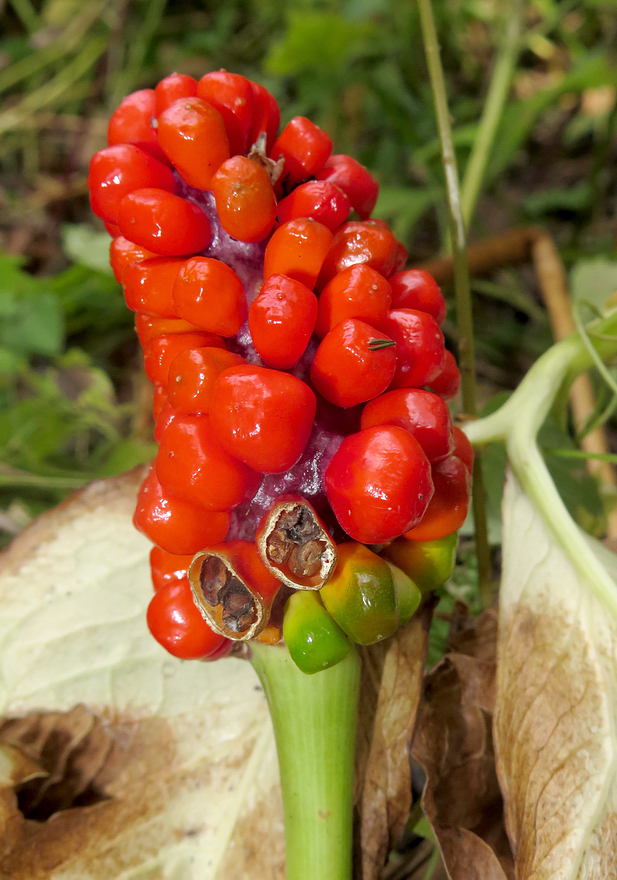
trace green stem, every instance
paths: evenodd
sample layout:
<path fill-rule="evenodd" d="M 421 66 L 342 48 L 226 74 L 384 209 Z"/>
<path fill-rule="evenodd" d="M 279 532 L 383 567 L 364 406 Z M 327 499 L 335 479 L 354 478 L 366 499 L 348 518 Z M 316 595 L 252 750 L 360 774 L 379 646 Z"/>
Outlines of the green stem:
<path fill-rule="evenodd" d="M 448 107 L 444 75 L 440 60 L 438 40 L 430 0 L 418 0 L 419 10 L 425 50 L 442 149 L 442 156 L 447 188 L 453 257 L 455 296 L 457 313 L 458 347 L 463 411 L 468 416 L 475 417 L 477 410 L 472 306 L 465 229 L 460 197 L 459 182 Z M 474 516 L 479 590 L 483 607 L 490 607 L 493 599 L 493 590 L 487 524 L 486 499 L 479 455 L 474 466 L 472 503 Z"/>
<path fill-rule="evenodd" d="M 285 818 L 287 880 L 352 880 L 352 807 L 356 726 L 359 683 L 359 662 L 355 649 L 338 665 L 314 675 L 305 675 L 295 666 L 286 648 L 268 646 L 252 643 L 252 662 L 264 687 L 272 717 L 278 753 Z"/>

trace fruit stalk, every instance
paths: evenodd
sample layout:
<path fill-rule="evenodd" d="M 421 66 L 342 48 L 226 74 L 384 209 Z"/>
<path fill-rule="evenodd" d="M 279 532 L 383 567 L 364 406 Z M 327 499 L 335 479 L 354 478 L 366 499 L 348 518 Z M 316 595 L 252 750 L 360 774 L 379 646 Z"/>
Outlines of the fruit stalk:
<path fill-rule="evenodd" d="M 287 880 L 350 880 L 352 873 L 352 826 L 355 740 L 359 686 L 359 659 L 354 649 L 339 664 L 313 675 L 306 675 L 294 664 L 286 648 L 268 646 L 252 643 L 252 662 L 264 688 L 272 717 L 278 753 L 285 818 Z"/>

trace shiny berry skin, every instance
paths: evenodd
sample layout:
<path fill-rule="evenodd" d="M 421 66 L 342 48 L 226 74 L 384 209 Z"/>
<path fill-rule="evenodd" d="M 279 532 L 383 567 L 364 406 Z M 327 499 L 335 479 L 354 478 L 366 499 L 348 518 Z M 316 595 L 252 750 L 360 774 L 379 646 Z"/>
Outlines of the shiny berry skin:
<path fill-rule="evenodd" d="M 173 194 L 157 188 L 143 188 L 134 191 L 123 198 L 118 208 L 118 224 L 124 237 L 162 256 L 173 256 L 188 255 L 199 252 L 207 248 L 211 240 L 211 231 L 209 221 L 202 209 L 196 204 Z"/>
<path fill-rule="evenodd" d="M 419 443 L 431 463 L 447 458 L 453 451 L 454 445 L 452 424 L 449 409 L 442 399 L 433 393 L 422 389 L 412 388 L 406 388 L 390 391 L 368 402 L 364 408 L 361 421 L 361 427 L 366 428 L 384 424 L 398 425 L 411 433 Z"/>
<path fill-rule="evenodd" d="M 152 404 L 153 420 L 157 421 L 161 413 L 166 406 L 169 406 L 166 387 L 162 385 L 156 384 L 154 386 L 152 398 Z"/>
<path fill-rule="evenodd" d="M 443 368 L 445 352 L 443 335 L 437 323 L 428 313 L 409 309 L 391 310 L 383 324 L 384 331 L 397 342 L 397 368 L 392 384 L 392 388 L 411 387 L 419 387 L 430 384 Z"/>
<path fill-rule="evenodd" d="M 179 99 L 162 112 L 158 118 L 159 141 L 165 153 L 187 183 L 199 189 L 209 189 L 212 177 L 224 161 L 229 158 L 230 152 L 223 117 L 213 106 L 198 97 Z"/>
<path fill-rule="evenodd" d="M 189 332 L 156 337 L 149 342 L 144 349 L 144 366 L 146 374 L 153 383 L 167 386 L 169 369 L 171 362 L 180 352 L 190 349 L 214 346 L 224 348 L 224 343 L 220 336 L 204 332 Z"/>
<path fill-rule="evenodd" d="M 264 258 L 264 279 L 266 280 L 273 275 L 286 275 L 300 282 L 312 290 L 314 286 L 332 242 L 332 232 L 325 226 L 311 219 L 299 218 L 283 224 L 274 232 L 267 245 Z"/>
<path fill-rule="evenodd" d="M 145 349 L 148 344 L 158 337 L 187 333 L 199 333 L 200 329 L 186 321 L 176 318 L 167 318 L 150 315 L 138 311 L 135 315 L 135 329 L 141 346 Z"/>
<path fill-rule="evenodd" d="M 187 577 L 187 572 L 193 557 L 192 555 L 180 555 L 172 554 L 155 545 L 150 552 L 150 571 L 153 585 L 155 592 L 171 583 L 176 582 Z"/>
<path fill-rule="evenodd" d="M 90 162 L 88 180 L 91 207 L 95 214 L 106 221 L 117 223 L 119 207 L 125 196 L 137 189 L 152 187 L 175 194 L 176 182 L 171 170 L 147 152 L 134 145 L 120 144 L 115 146 L 108 147 L 95 153 Z"/>
<path fill-rule="evenodd" d="M 197 94 L 197 81 L 191 76 L 174 72 L 159 82 L 155 88 L 155 116 L 158 116 L 172 104 L 181 99 L 195 97 Z"/>
<path fill-rule="evenodd" d="M 410 269 L 390 276 L 389 280 L 392 290 L 392 309 L 407 308 L 427 312 L 440 324 L 445 320 L 447 309 L 446 304 L 440 289 L 436 282 L 429 273 L 419 269 Z"/>
<path fill-rule="evenodd" d="M 191 588 L 187 578 L 167 585 L 156 592 L 149 604 L 146 617 L 149 630 L 158 643 L 175 657 L 186 660 L 204 659 L 220 651 L 229 641 L 223 636 L 214 632 L 203 618 L 193 601 Z"/>
<path fill-rule="evenodd" d="M 463 430 L 457 426 L 453 426 L 453 455 L 462 460 L 470 474 L 473 472 L 474 458 L 474 451 L 471 444 Z"/>
<path fill-rule="evenodd" d="M 342 223 L 347 220 L 350 210 L 350 201 L 343 191 L 328 181 L 310 181 L 297 187 L 287 196 L 279 202 L 276 213 L 279 222 L 284 223 L 290 220 L 302 217 L 312 218 L 333 231 Z"/>
<path fill-rule="evenodd" d="M 114 238 L 110 246 L 110 264 L 115 278 L 118 283 L 122 284 L 125 269 L 129 264 L 151 258 L 155 256 L 153 253 L 137 245 L 120 235 Z"/>
<path fill-rule="evenodd" d="M 154 440 L 159 443 L 164 432 L 168 426 L 174 419 L 180 415 L 174 408 L 169 401 L 167 397 L 167 387 L 158 385 L 154 387 L 160 389 L 164 389 L 165 393 L 165 400 L 157 413 L 153 413 L 155 420 L 155 425 L 153 433 Z"/>
<path fill-rule="evenodd" d="M 266 152 L 270 152 L 276 138 L 280 124 L 280 110 L 274 97 L 264 86 L 259 83 L 251 81 L 250 83 L 253 96 L 253 117 L 247 139 L 247 144 L 249 149 L 255 144 L 262 133 L 266 133 Z"/>
<path fill-rule="evenodd" d="M 220 348 L 205 347 L 182 351 L 171 362 L 168 373 L 168 390 L 169 402 L 177 413 L 192 414 L 209 412 L 214 384 L 222 371 L 231 367 L 244 363 L 244 359 L 239 355 Z"/>
<path fill-rule="evenodd" d="M 283 171 L 278 183 L 279 191 L 286 195 L 294 185 L 316 174 L 323 166 L 331 154 L 332 148 L 332 142 L 327 134 L 307 118 L 299 116 L 293 118 L 283 129 L 275 142 L 271 152 L 271 158 L 277 160 L 282 156 L 284 160 Z"/>
<path fill-rule="evenodd" d="M 382 394 L 390 384 L 396 369 L 396 347 L 393 341 L 364 322 L 351 318 L 338 324 L 324 338 L 316 352 L 310 370 L 311 382 L 318 392 L 328 401 L 342 407 L 351 407 Z"/>
<path fill-rule="evenodd" d="M 223 541 L 227 534 L 230 522 L 229 512 L 218 512 L 207 511 L 202 507 L 182 500 L 164 491 L 157 478 L 155 469 L 151 468 L 138 493 L 137 504 L 133 521 L 136 528 L 148 537 L 152 542 L 168 552 L 178 555 L 194 554 L 204 548 Z"/>
<path fill-rule="evenodd" d="M 230 453 L 261 473 L 281 473 L 291 467 L 302 455 L 312 429 L 316 407 L 316 396 L 305 383 L 289 374 L 247 364 L 229 369 L 220 374 L 214 388 L 210 410 L 212 425 L 220 442 Z"/>
<path fill-rule="evenodd" d="M 236 334 L 246 319 L 247 307 L 243 284 L 234 270 L 219 260 L 200 256 L 196 256 L 184 262 L 179 271 L 173 286 L 173 301 L 176 315 L 207 331 L 228 337 Z"/>
<path fill-rule="evenodd" d="M 273 188 L 267 171 L 262 165 L 244 156 L 236 155 L 224 162 L 212 178 L 211 187 L 215 200 L 217 212 L 223 229 L 236 240 L 252 243 L 260 242 L 267 237 L 273 227 L 277 212 L 277 206 Z"/>
<path fill-rule="evenodd" d="M 229 144 L 230 156 L 245 152 L 251 144 L 247 143 L 253 115 L 253 91 L 250 81 L 238 74 L 228 72 L 223 70 L 209 72 L 200 78 L 197 88 L 198 96 L 217 110 L 223 118 Z"/>
<path fill-rule="evenodd" d="M 201 505 L 209 511 L 228 510 L 248 501 L 254 496 L 262 476 L 224 450 L 216 438 L 207 415 L 179 415 L 168 424 L 162 435 L 156 461 L 157 476 L 163 489 L 188 502 Z"/>
<path fill-rule="evenodd" d="M 381 327 L 390 307 L 391 292 L 389 282 L 376 271 L 365 264 L 351 266 L 336 274 L 325 287 L 319 297 L 319 310 L 315 331 L 321 339 L 340 322 L 349 318 L 357 318 L 377 328 Z"/>
<path fill-rule="evenodd" d="M 346 533 L 359 542 L 369 544 L 383 543 L 394 539 L 421 521 L 433 493 L 430 464 L 420 446 L 410 433 L 399 427 L 387 425 L 368 428 L 345 438 L 326 469 L 324 482 L 327 498 L 339 523 Z"/>
<path fill-rule="evenodd" d="M 133 311 L 168 319 L 176 319 L 172 294 L 174 281 L 183 263 L 182 259 L 176 258 L 155 257 L 148 259 L 129 263 L 124 270 L 123 279 L 124 294 L 127 307 Z"/>
<path fill-rule="evenodd" d="M 436 463 L 432 468 L 432 478 L 434 486 L 434 494 L 423 518 L 414 528 L 405 532 L 405 537 L 411 540 L 426 541 L 438 540 L 457 531 L 464 523 L 468 512 L 471 494 L 471 475 L 464 462 L 456 456 L 453 455 L 443 461 Z"/>
<path fill-rule="evenodd" d="M 338 186 L 348 197 L 353 208 L 362 220 L 368 219 L 373 210 L 377 200 L 379 187 L 377 182 L 364 166 L 348 155 L 342 154 L 335 154 L 330 157 L 322 168 L 316 174 L 317 180 L 327 180 Z"/>
<path fill-rule="evenodd" d="M 314 330 L 318 310 L 317 299 L 312 291 L 302 283 L 283 275 L 272 275 L 267 280 L 249 309 L 249 328 L 255 348 L 267 366 L 283 370 L 291 369 L 302 356 Z"/>
<path fill-rule="evenodd" d="M 376 221 L 351 221 L 343 224 L 335 234 L 329 251 L 323 263 L 316 289 L 321 290 L 338 273 L 352 265 L 365 264 L 379 272 L 382 276 L 387 277 L 393 269 L 397 250 L 397 241 L 387 226 Z"/>
<path fill-rule="evenodd" d="M 450 351 L 446 349 L 444 357 L 444 362 L 441 372 L 430 381 L 431 389 L 446 401 L 454 399 L 458 393 L 461 381 L 460 372 L 454 356 Z"/>
<path fill-rule="evenodd" d="M 108 124 L 107 139 L 110 146 L 121 144 L 132 144 L 140 147 L 162 161 L 167 160 L 159 144 L 157 131 L 152 125 L 152 120 L 155 115 L 155 92 L 151 89 L 143 89 L 126 96 L 112 115 Z"/>

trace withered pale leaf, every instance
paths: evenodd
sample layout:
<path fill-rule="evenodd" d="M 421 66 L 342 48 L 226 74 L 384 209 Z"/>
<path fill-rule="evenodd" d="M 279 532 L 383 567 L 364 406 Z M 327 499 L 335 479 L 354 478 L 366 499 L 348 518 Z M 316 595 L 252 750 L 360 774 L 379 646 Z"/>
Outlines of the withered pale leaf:
<path fill-rule="evenodd" d="M 507 827 L 515 854 L 517 879 L 531 880 L 604 880 L 617 874 L 617 621 L 586 585 L 534 507 L 513 478 L 509 476 L 504 499 L 504 566 L 501 596 L 496 708 L 494 730 L 499 778 L 504 795 Z M 615 569 L 615 557 L 596 543 L 596 553 L 607 568 Z"/>
<path fill-rule="evenodd" d="M 92 484 L 29 527 L 0 558 L 0 739 L 9 750 L 28 741 L 52 760 L 39 791 L 40 799 L 56 796 L 63 807 L 89 790 L 99 792 L 98 802 L 63 810 L 42 823 L 18 817 L 0 851 L 0 874 L 4 880 L 113 880 L 120 877 L 135 880 L 239 880 L 246 877 L 284 878 L 284 842 L 276 755 L 266 701 L 250 664 L 232 658 L 211 664 L 175 661 L 152 640 L 145 625 L 145 609 L 152 594 L 147 561 L 150 545 L 130 524 L 141 471 Z"/>

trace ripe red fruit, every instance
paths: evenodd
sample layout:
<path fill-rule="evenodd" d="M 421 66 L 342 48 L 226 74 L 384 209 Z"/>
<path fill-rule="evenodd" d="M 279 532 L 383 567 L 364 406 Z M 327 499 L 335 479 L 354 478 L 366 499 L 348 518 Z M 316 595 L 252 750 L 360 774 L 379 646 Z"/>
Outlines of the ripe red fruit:
<path fill-rule="evenodd" d="M 243 284 L 235 271 L 220 260 L 200 256 L 189 259 L 182 264 L 173 285 L 173 302 L 176 315 L 207 331 L 228 337 L 236 334 L 246 319 L 247 307 Z"/>
<path fill-rule="evenodd" d="M 373 211 L 377 200 L 379 187 L 377 182 L 364 166 L 348 155 L 342 154 L 336 154 L 329 157 L 323 168 L 316 173 L 317 180 L 327 180 L 336 185 L 348 196 L 352 207 L 363 220 L 367 219 Z"/>
<path fill-rule="evenodd" d="M 423 518 L 415 527 L 405 533 L 406 538 L 419 541 L 431 541 L 443 538 L 461 528 L 467 516 L 471 494 L 471 475 L 464 462 L 454 454 L 432 466 L 432 477 L 435 489 L 434 494 Z"/>
<path fill-rule="evenodd" d="M 251 81 L 250 83 L 253 96 L 253 117 L 247 139 L 247 145 L 249 149 L 255 144 L 262 133 L 266 133 L 266 152 L 270 152 L 276 138 L 280 124 L 280 110 L 274 97 L 264 86 L 259 83 Z"/>
<path fill-rule="evenodd" d="M 251 146 L 247 142 L 253 116 L 253 91 L 250 81 L 238 74 L 228 72 L 223 70 L 209 72 L 200 78 L 197 88 L 198 96 L 217 110 L 223 119 L 229 143 L 230 155 L 234 155 L 245 152 Z"/>
<path fill-rule="evenodd" d="M 173 284 L 180 268 L 183 264 L 183 260 L 178 258 L 154 257 L 149 259 L 129 263 L 124 270 L 123 281 L 124 294 L 127 307 L 133 311 L 169 319 L 177 318 L 173 305 Z"/>
<path fill-rule="evenodd" d="M 150 568 L 153 585 L 155 592 L 171 583 L 187 577 L 188 568 L 191 563 L 193 555 L 178 555 L 169 553 L 161 548 L 154 546 L 150 552 Z"/>
<path fill-rule="evenodd" d="M 474 458 L 474 451 L 472 446 L 465 433 L 457 426 L 453 426 L 453 455 L 462 460 L 470 474 L 473 472 Z"/>
<path fill-rule="evenodd" d="M 291 467 L 302 455 L 312 429 L 316 407 L 316 396 L 304 382 L 288 374 L 248 364 L 223 371 L 215 384 L 210 410 L 212 425 L 220 442 L 230 453 L 261 473 L 281 473 Z"/>
<path fill-rule="evenodd" d="M 153 390 L 152 408 L 153 412 L 153 420 L 157 421 L 163 409 L 167 406 L 169 406 L 167 396 L 167 390 L 165 386 L 156 384 Z"/>
<path fill-rule="evenodd" d="M 157 478 L 155 469 L 151 468 L 138 493 L 137 504 L 133 521 L 136 528 L 145 534 L 152 542 L 168 552 L 178 555 L 194 554 L 204 548 L 223 541 L 226 537 L 230 522 L 229 512 L 218 512 L 207 511 L 202 507 L 182 500 L 164 491 Z"/>
<path fill-rule="evenodd" d="M 153 637 L 173 656 L 186 660 L 207 658 L 219 653 L 229 642 L 225 637 L 213 631 L 201 615 L 194 602 L 188 577 L 179 581 L 168 584 L 155 593 L 148 607 L 147 614 L 147 625 Z"/>
<path fill-rule="evenodd" d="M 162 435 L 156 462 L 157 477 L 165 490 L 188 502 L 201 505 L 209 511 L 228 510 L 248 501 L 254 496 L 262 476 L 224 450 L 216 438 L 207 415 L 179 415 L 168 424 Z"/>
<path fill-rule="evenodd" d="M 123 235 L 119 235 L 112 240 L 110 247 L 110 264 L 117 282 L 122 284 L 125 269 L 128 265 L 134 262 L 138 262 L 156 256 L 151 252 L 135 244 L 122 236 Z"/>
<path fill-rule="evenodd" d="M 151 89 L 143 89 L 126 96 L 112 115 L 108 125 L 107 137 L 109 146 L 120 144 L 132 144 L 140 147 L 148 152 L 161 161 L 165 162 L 166 158 L 159 144 L 157 131 L 152 125 L 152 121 L 155 116 L 155 92 Z"/>
<path fill-rule="evenodd" d="M 235 239 L 251 243 L 262 241 L 270 233 L 276 217 L 277 209 L 274 191 L 267 171 L 262 165 L 244 156 L 236 155 L 224 162 L 220 167 L 212 179 L 211 185 L 220 222 L 224 230 Z"/>
<path fill-rule="evenodd" d="M 125 196 L 137 189 L 152 187 L 174 193 L 176 188 L 176 182 L 171 170 L 147 152 L 135 146 L 127 144 L 121 144 L 103 149 L 94 154 L 89 164 L 88 183 L 91 207 L 95 214 L 107 221 L 117 223 L 119 205 Z"/>
<path fill-rule="evenodd" d="M 267 245 L 264 257 L 264 279 L 266 280 L 273 275 L 285 275 L 299 281 L 312 291 L 332 241 L 332 232 L 325 226 L 311 219 L 305 218 L 298 218 L 283 224 L 274 232 Z"/>
<path fill-rule="evenodd" d="M 317 285 L 317 290 L 322 290 L 335 275 L 351 265 L 366 264 L 385 277 L 390 274 L 394 266 L 398 243 L 387 225 L 374 220 L 368 221 L 351 221 L 343 224 L 335 234 L 330 248 L 322 266 Z"/>
<path fill-rule="evenodd" d="M 313 292 L 302 283 L 283 275 L 272 275 L 265 282 L 249 310 L 249 328 L 254 345 L 262 359 L 268 366 L 283 370 L 290 369 L 296 364 L 303 354 L 312 335 L 317 316 L 317 300 Z"/>
<path fill-rule="evenodd" d="M 170 364 L 180 352 L 190 349 L 209 347 L 225 347 L 223 340 L 218 336 L 205 332 L 187 332 L 154 337 L 144 348 L 144 366 L 146 374 L 153 383 L 163 385 L 167 387 Z"/>
<path fill-rule="evenodd" d="M 369 428 L 345 438 L 326 469 L 324 481 L 327 497 L 339 523 L 348 535 L 361 543 L 376 544 L 392 540 L 418 523 L 422 519 L 433 493 L 430 464 L 417 441 L 403 428 L 388 425 Z"/>
<path fill-rule="evenodd" d="M 157 337 L 188 333 L 199 333 L 200 329 L 186 321 L 176 318 L 165 318 L 146 314 L 138 311 L 135 315 L 135 329 L 141 346 L 145 349 L 148 344 Z M 220 341 L 219 336 L 216 340 Z"/>
<path fill-rule="evenodd" d="M 179 99 L 193 97 L 197 95 L 197 81 L 191 76 L 174 72 L 159 82 L 155 89 L 155 114 L 157 117 L 172 104 Z"/>
<path fill-rule="evenodd" d="M 342 190 L 328 181 L 310 181 L 296 187 L 291 193 L 279 202 L 276 213 L 279 222 L 284 223 L 290 220 L 302 217 L 311 218 L 326 226 L 333 231 L 348 218 L 350 207 L 350 203 L 348 198 Z"/>
<path fill-rule="evenodd" d="M 434 393 L 422 389 L 412 388 L 405 388 L 388 392 L 368 402 L 364 408 L 361 421 L 361 427 L 366 428 L 382 424 L 398 425 L 411 433 L 419 443 L 431 463 L 445 459 L 453 452 L 454 443 L 452 422 L 448 408 L 444 401 Z"/>
<path fill-rule="evenodd" d="M 212 105 L 198 97 L 179 99 L 162 112 L 158 118 L 159 141 L 165 153 L 188 184 L 200 189 L 209 189 L 212 177 L 224 161 L 229 158 L 230 152 L 223 117 Z"/>
<path fill-rule="evenodd" d="M 365 264 L 351 266 L 336 274 L 321 292 L 319 299 L 319 309 L 315 331 L 321 339 L 339 323 L 348 318 L 357 318 L 377 328 L 382 326 L 390 307 L 391 292 L 389 282 L 376 271 Z"/>
<path fill-rule="evenodd" d="M 445 353 L 443 335 L 435 320 L 427 313 L 409 309 L 391 310 L 383 324 L 384 331 L 397 342 L 397 368 L 392 384 L 392 388 L 411 387 L 419 387 L 431 384 L 432 380 L 439 374 L 443 366 Z"/>
<path fill-rule="evenodd" d="M 209 412 L 214 384 L 222 371 L 231 367 L 244 363 L 244 359 L 239 355 L 220 348 L 205 347 L 182 351 L 171 362 L 168 373 L 168 394 L 170 403 L 177 413 L 193 414 Z"/>
<path fill-rule="evenodd" d="M 446 348 L 444 356 L 444 361 L 442 369 L 437 376 L 432 379 L 430 383 L 432 390 L 445 400 L 451 400 L 458 394 L 461 379 L 459 370 L 454 355 Z"/>
<path fill-rule="evenodd" d="M 319 393 L 328 401 L 342 407 L 350 407 L 371 399 L 384 392 L 391 382 L 396 368 L 396 348 L 393 341 L 362 321 L 351 318 L 340 323 L 326 335 L 318 348 L 310 368 L 311 382 Z"/>
<path fill-rule="evenodd" d="M 410 269 L 390 276 L 389 280 L 392 290 L 392 309 L 412 309 L 426 312 L 432 315 L 438 324 L 442 323 L 446 316 L 447 307 L 440 289 L 435 280 L 425 271 L 418 269 Z"/>
<path fill-rule="evenodd" d="M 197 253 L 207 248 L 211 239 L 210 223 L 204 212 L 197 204 L 160 189 L 152 188 L 145 188 L 136 190 L 125 196 L 120 203 L 118 211 L 118 224 L 124 237 L 162 256 L 177 256 Z"/>
<path fill-rule="evenodd" d="M 286 194 L 292 189 L 294 185 L 316 174 L 322 167 L 330 156 L 332 149 L 332 142 L 327 134 L 307 118 L 299 116 L 293 118 L 283 129 L 273 146 L 271 156 L 275 160 L 284 157 L 283 171 L 279 179 L 277 191 Z"/>

